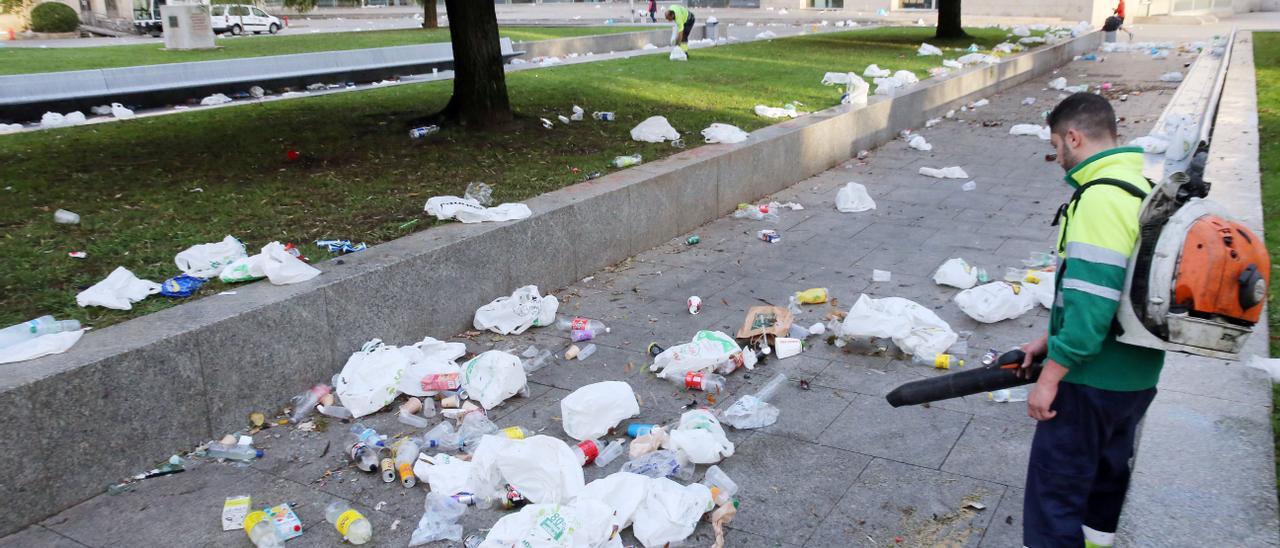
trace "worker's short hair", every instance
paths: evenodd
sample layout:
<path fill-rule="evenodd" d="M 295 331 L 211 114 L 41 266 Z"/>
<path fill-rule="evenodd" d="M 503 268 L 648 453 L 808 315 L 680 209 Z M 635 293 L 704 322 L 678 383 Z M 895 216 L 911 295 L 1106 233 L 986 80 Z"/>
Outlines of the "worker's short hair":
<path fill-rule="evenodd" d="M 1087 92 L 1076 92 L 1060 102 L 1049 115 L 1047 121 L 1052 132 L 1061 136 L 1065 135 L 1068 130 L 1073 128 L 1082 133 L 1089 139 L 1117 139 L 1117 128 L 1115 111 L 1107 99 L 1098 94 Z"/>

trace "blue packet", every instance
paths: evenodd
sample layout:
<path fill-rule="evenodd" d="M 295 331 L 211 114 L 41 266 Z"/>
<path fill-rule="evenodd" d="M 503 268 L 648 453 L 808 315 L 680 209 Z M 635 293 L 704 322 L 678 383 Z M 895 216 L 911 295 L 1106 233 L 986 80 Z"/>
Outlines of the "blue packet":
<path fill-rule="evenodd" d="M 160 294 L 163 296 L 177 298 L 185 298 L 190 296 L 200 288 L 207 280 L 203 278 L 183 274 L 166 280 L 161 285 Z"/>

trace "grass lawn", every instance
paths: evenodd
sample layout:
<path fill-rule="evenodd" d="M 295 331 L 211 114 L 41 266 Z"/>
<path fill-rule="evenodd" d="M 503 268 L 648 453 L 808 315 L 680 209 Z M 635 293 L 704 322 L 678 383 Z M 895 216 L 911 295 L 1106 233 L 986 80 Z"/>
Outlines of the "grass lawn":
<path fill-rule="evenodd" d="M 76 48 L 0 48 L 0 75 L 36 73 L 239 58 L 407 45 L 450 41 L 448 28 L 436 29 L 412 29 L 335 33 L 308 33 L 304 30 L 294 31 L 286 30 L 276 36 L 263 36 L 222 37 L 217 39 L 218 51 L 165 51 L 162 43 Z M 648 27 L 610 26 L 538 27 L 513 26 L 500 29 L 501 35 L 516 41 L 530 41 L 569 37 L 618 33 L 652 29 Z"/>
<path fill-rule="evenodd" d="M 1280 265 L 1280 33 L 1265 33 L 1255 32 L 1254 37 L 1254 48 L 1257 82 L 1257 91 L 1260 140 L 1260 158 L 1264 215 L 1264 229 L 1273 267 L 1273 274 Z M 1268 303 L 1270 338 L 1270 355 L 1280 358 L 1280 282 L 1273 281 Z M 1277 488 L 1280 491 L 1280 384 L 1273 384 L 1273 400 L 1272 421 L 1276 452 Z"/>
<path fill-rule="evenodd" d="M 461 193 L 470 180 L 492 184 L 496 201 L 518 201 L 581 181 L 586 173 L 604 170 L 613 156 L 640 152 L 647 161 L 678 152 L 668 145 L 633 143 L 628 130 L 650 115 L 665 115 L 693 147 L 702 141 L 698 132 L 713 122 L 732 123 L 750 132 L 774 122 L 754 115 L 753 106 L 798 101 L 813 111 L 838 104 L 840 89 L 819 85 L 825 71 L 861 71 L 869 62 L 927 77 L 927 68 L 940 65 L 939 57 L 916 57 L 915 50 L 932 29 L 894 28 L 817 35 L 694 50 L 688 63 L 672 63 L 662 54 L 512 73 L 506 78 L 518 121 L 491 133 L 447 128 L 423 143 L 408 139 L 407 121 L 442 108 L 451 94 L 451 82 L 437 82 L 201 111 L 91 126 L 0 136 L 0 258 L 0 327 L 50 313 L 99 327 L 180 303 L 155 295 L 126 312 L 75 306 L 74 296 L 121 265 L 157 283 L 178 273 L 172 256 L 192 244 L 219 241 L 228 233 L 242 239 L 253 253 L 269 241 L 298 242 L 314 261 L 329 257 L 309 243 L 317 239 L 345 238 L 377 244 L 433 225 L 422 209 L 427 197 Z M 588 111 L 616 111 L 617 122 L 586 121 L 545 130 L 537 118 L 569 113 L 575 103 Z M 938 46 L 967 46 L 972 40 L 988 48 L 1004 39 L 999 30 L 977 29 L 973 39 Z M 51 215 L 60 207 L 82 214 L 81 225 L 57 225 Z M 227 288 L 215 281 L 201 290 L 204 296 Z M 285 163 L 288 149 L 301 151 L 302 161 Z M 67 252 L 84 250 L 90 255 L 84 261 L 67 257 Z"/>

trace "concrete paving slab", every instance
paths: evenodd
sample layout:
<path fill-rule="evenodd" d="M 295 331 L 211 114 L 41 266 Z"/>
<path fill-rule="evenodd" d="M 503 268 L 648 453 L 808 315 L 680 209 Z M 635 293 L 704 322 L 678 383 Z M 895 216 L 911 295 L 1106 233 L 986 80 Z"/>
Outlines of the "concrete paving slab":
<path fill-rule="evenodd" d="M 822 434 L 822 443 L 835 447 L 878 457 L 935 469 L 942 465 L 972 417 L 968 415 L 933 407 L 914 406 L 894 409 L 886 405 L 882 398 L 859 395 L 855 398 L 848 407 Z"/>
<path fill-rule="evenodd" d="M 85 548 L 86 545 L 54 532 L 39 525 L 35 525 L 15 534 L 0 539 L 0 547 L 7 548 L 25 548 L 35 546 L 51 548 Z"/>
<path fill-rule="evenodd" d="M 1030 444 L 1035 430 L 1034 420 L 1025 417 L 1025 406 L 1007 404 L 1007 407 L 1023 407 L 1024 420 L 1012 421 L 982 417 L 974 417 L 948 456 L 941 469 L 952 473 L 989 481 L 1012 487 L 1021 486 L 1025 483 Z"/>
<path fill-rule="evenodd" d="M 994 509 L 991 520 L 979 546 L 995 548 L 1002 548 L 1022 546 L 1022 514 L 1024 491 L 1020 488 L 1008 487 L 999 503 Z"/>

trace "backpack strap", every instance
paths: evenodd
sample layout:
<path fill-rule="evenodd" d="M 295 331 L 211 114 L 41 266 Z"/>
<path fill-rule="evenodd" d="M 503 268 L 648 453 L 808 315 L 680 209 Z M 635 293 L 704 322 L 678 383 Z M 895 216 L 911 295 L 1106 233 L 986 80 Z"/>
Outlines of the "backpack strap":
<path fill-rule="evenodd" d="M 1058 226 L 1064 215 L 1069 220 L 1068 210 L 1073 213 L 1078 202 L 1086 190 L 1096 185 L 1102 185 L 1120 188 L 1132 196 L 1141 200 L 1146 198 L 1147 193 L 1131 183 L 1122 180 L 1111 178 L 1100 178 L 1086 183 L 1077 188 L 1071 197 L 1067 202 L 1060 205 L 1050 226 Z M 1067 230 L 1064 225 L 1058 244 L 1058 251 L 1062 253 Z"/>

